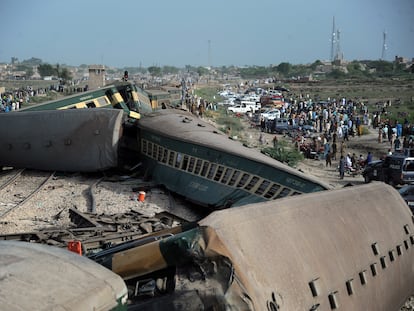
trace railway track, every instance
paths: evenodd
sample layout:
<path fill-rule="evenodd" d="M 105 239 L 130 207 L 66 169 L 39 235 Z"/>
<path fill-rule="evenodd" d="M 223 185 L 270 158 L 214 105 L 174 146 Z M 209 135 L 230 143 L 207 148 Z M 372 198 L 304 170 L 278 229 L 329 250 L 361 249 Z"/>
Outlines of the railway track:
<path fill-rule="evenodd" d="M 127 212 L 110 215 L 98 215 L 91 213 L 83 213 L 76 209 L 72 208 L 69 211 L 72 226 L 65 228 L 49 228 L 31 232 L 25 232 L 0 235 L 0 240 L 13 240 L 45 244 L 66 248 L 70 241 L 81 241 L 84 254 L 89 254 L 120 244 L 130 241 L 140 241 L 143 239 L 151 239 L 156 240 L 163 236 L 168 236 L 180 232 L 181 226 L 189 222 L 172 214 L 167 212 L 162 212 L 152 216 L 146 216 L 137 211 L 131 210 Z"/>
<path fill-rule="evenodd" d="M 12 170 L 5 173 L 0 176 L 0 220 L 13 211 L 17 209 L 27 202 L 40 191 L 45 184 L 54 176 L 54 173 L 37 171 L 26 170 L 20 169 L 22 170 Z"/>

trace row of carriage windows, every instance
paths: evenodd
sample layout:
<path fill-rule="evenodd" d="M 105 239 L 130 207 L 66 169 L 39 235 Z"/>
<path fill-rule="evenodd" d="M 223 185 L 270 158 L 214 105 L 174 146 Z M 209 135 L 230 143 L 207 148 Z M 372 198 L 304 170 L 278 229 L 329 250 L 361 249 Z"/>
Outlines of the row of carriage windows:
<path fill-rule="evenodd" d="M 414 235 L 410 235 L 412 231 L 407 223 L 404 227 L 406 237 L 401 244 L 396 245 L 395 249 L 391 249 L 381 254 L 378 243 L 376 242 L 372 243 L 371 246 L 373 254 L 379 261 L 371 263 L 367 268 L 360 271 L 355 275 L 355 278 L 346 279 L 345 285 L 348 296 L 354 295 L 361 288 L 358 283 L 363 286 L 368 286 L 370 281 L 368 277 L 376 278 L 381 272 L 381 271 L 386 269 L 400 257 L 404 256 L 404 252 L 408 253 L 408 252 L 414 245 Z M 339 308 L 339 291 L 333 291 L 329 293 L 328 298 L 331 310 L 335 310 Z M 310 293 L 315 297 L 320 296 L 320 287 L 319 283 L 321 282 L 318 276 L 309 282 Z M 320 304 L 315 304 L 308 310 L 316 310 Z"/>
<path fill-rule="evenodd" d="M 273 182 L 251 174 L 246 172 L 215 163 L 167 149 L 159 145 L 143 139 L 141 147 L 142 153 L 160 162 L 195 175 L 197 175 L 233 187 L 244 189 L 259 196 L 262 196 L 268 200 L 280 198 L 290 195 L 297 195 L 301 193 Z"/>

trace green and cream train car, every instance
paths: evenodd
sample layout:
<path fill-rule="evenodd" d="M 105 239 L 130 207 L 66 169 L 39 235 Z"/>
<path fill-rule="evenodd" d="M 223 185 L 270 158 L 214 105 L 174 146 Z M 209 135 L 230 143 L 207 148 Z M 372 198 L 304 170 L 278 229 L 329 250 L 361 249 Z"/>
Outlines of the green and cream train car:
<path fill-rule="evenodd" d="M 73 109 L 92 108 L 113 108 L 122 109 L 130 117 L 136 119 L 140 119 L 140 113 L 147 113 L 152 111 L 151 104 L 149 100 L 148 95 L 134 84 L 130 82 L 120 82 L 97 89 L 75 94 L 64 98 L 26 107 L 20 110 L 23 111 L 32 111 L 55 110 Z"/>
<path fill-rule="evenodd" d="M 148 114 L 137 123 L 139 130 L 139 147 L 141 155 L 149 176 L 157 183 L 165 185 L 169 190 L 179 194 L 194 202 L 216 209 L 224 208 L 277 199 L 284 197 L 330 189 L 330 187 L 314 177 L 306 175 L 274 159 L 267 156 L 252 148 L 248 148 L 218 132 L 214 126 L 197 118 L 189 112 L 171 109 L 165 109 Z"/>

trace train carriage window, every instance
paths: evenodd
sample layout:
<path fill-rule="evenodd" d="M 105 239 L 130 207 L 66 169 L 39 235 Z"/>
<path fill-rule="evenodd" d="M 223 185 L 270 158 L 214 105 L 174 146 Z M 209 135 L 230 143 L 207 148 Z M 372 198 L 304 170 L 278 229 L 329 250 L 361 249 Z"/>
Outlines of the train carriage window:
<path fill-rule="evenodd" d="M 158 153 L 158 145 L 156 144 L 154 144 L 153 149 L 153 158 L 156 159 L 157 159 Z"/>
<path fill-rule="evenodd" d="M 87 103 L 86 102 L 86 107 L 89 108 L 95 108 L 96 106 L 96 104 L 92 101 Z"/>
<path fill-rule="evenodd" d="M 204 177 L 205 177 L 208 171 L 209 165 L 210 163 L 208 161 L 204 161 L 201 173 L 200 175 Z"/>
<path fill-rule="evenodd" d="M 278 194 L 276 198 L 282 198 L 288 196 L 291 191 L 291 189 L 287 188 L 283 188 L 281 192 Z"/>
<path fill-rule="evenodd" d="M 230 186 L 234 186 L 239 177 L 241 173 L 240 171 L 235 170 L 232 176 L 228 185 Z"/>
<path fill-rule="evenodd" d="M 210 167 L 207 177 L 209 179 L 213 179 L 213 176 L 215 176 L 216 168 L 217 168 L 217 164 L 213 163 L 210 166 Z"/>
<path fill-rule="evenodd" d="M 217 171 L 214 178 L 215 181 L 219 181 L 224 171 L 224 167 L 220 165 L 219 165 L 217 169 Z"/>
<path fill-rule="evenodd" d="M 177 155 L 175 163 L 175 167 L 178 168 L 179 168 L 182 160 L 182 156 L 183 157 L 181 153 L 177 153 Z"/>
<path fill-rule="evenodd" d="M 231 174 L 232 176 L 233 170 L 230 168 L 226 168 L 226 170 L 221 181 L 221 183 L 226 184 L 230 178 Z"/>
<path fill-rule="evenodd" d="M 149 142 L 148 145 L 148 156 L 153 157 L 154 153 L 154 144 L 151 142 Z"/>
<path fill-rule="evenodd" d="M 146 140 L 142 140 L 142 153 L 145 154 L 147 153 L 147 142 Z"/>
<path fill-rule="evenodd" d="M 255 176 L 253 176 L 249 183 L 245 186 L 245 189 L 249 191 L 250 190 L 256 185 L 259 180 L 259 177 Z"/>
<path fill-rule="evenodd" d="M 238 187 L 243 187 L 247 182 L 250 176 L 249 174 L 245 173 L 244 173 L 237 186 Z"/>
<path fill-rule="evenodd" d="M 163 163 L 167 163 L 168 155 L 168 149 L 166 149 L 164 148 L 163 156 L 162 161 Z"/>
<path fill-rule="evenodd" d="M 160 161 L 161 162 L 163 157 L 164 149 L 163 147 L 159 146 L 158 149 L 157 161 Z"/>
<path fill-rule="evenodd" d="M 151 157 L 152 157 L 153 145 L 153 143 L 152 142 L 148 142 L 148 146 L 147 155 Z"/>
<path fill-rule="evenodd" d="M 100 107 L 108 105 L 109 103 L 108 99 L 105 97 L 99 97 L 101 98 L 97 98 L 98 106 Z"/>
<path fill-rule="evenodd" d="M 168 160 L 168 164 L 171 166 L 173 166 L 174 163 L 175 153 L 174 151 L 170 151 L 169 154 Z"/>
<path fill-rule="evenodd" d="M 197 161 L 195 167 L 194 174 L 197 174 L 198 175 L 201 169 L 203 161 L 201 159 L 197 159 Z"/>
<path fill-rule="evenodd" d="M 269 199 L 275 195 L 280 188 L 280 185 L 276 184 L 273 184 L 269 190 L 268 190 L 264 196 L 265 198 Z"/>
<path fill-rule="evenodd" d="M 184 155 L 183 158 L 181 169 L 183 170 L 187 170 L 188 163 L 189 161 L 189 157 L 188 155 Z"/>
<path fill-rule="evenodd" d="M 295 191 L 290 195 L 292 196 L 299 195 L 302 193 Z"/>
<path fill-rule="evenodd" d="M 195 165 L 195 161 L 196 161 L 194 157 L 190 157 L 188 168 L 188 172 L 192 173 Z"/>
<path fill-rule="evenodd" d="M 263 180 L 261 184 L 256 191 L 255 194 L 260 195 L 262 195 L 269 186 L 270 185 L 270 181 L 266 180 Z"/>

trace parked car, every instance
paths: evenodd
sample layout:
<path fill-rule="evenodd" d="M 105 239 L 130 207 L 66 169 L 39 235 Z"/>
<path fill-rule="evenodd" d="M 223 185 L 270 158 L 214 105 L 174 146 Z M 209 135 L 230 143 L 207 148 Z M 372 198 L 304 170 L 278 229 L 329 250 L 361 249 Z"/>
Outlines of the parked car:
<path fill-rule="evenodd" d="M 362 175 L 364 178 L 365 183 L 369 183 L 373 180 L 380 181 L 385 181 L 384 175 L 383 164 L 384 160 L 377 160 L 375 161 L 370 162 L 372 163 L 367 164 L 362 173 Z"/>
<path fill-rule="evenodd" d="M 265 111 L 261 113 L 261 117 L 262 117 L 269 120 L 274 120 L 280 118 L 281 114 L 280 110 L 278 109 L 268 109 L 270 110 L 265 110 Z"/>
<path fill-rule="evenodd" d="M 401 196 L 405 201 L 409 207 L 412 212 L 414 211 L 414 185 L 410 184 L 411 185 L 406 185 L 402 187 L 398 190 Z"/>
<path fill-rule="evenodd" d="M 273 127 L 272 128 L 273 132 L 281 134 L 286 134 L 284 133 L 288 132 L 291 127 L 289 124 L 288 119 L 284 119 L 276 118 L 278 119 L 274 119 Z"/>

